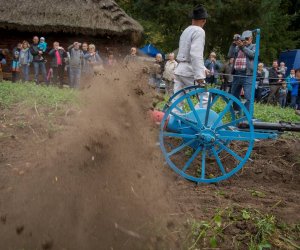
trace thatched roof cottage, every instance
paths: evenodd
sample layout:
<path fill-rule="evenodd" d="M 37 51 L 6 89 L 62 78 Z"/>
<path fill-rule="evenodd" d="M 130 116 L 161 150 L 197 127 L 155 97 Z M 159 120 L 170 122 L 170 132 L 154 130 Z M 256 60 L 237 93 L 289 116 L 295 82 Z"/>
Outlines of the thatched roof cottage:
<path fill-rule="evenodd" d="M 65 46 L 77 40 L 81 42 L 85 41 L 94 43 L 104 49 L 104 47 L 113 47 L 123 45 L 130 45 L 139 43 L 143 29 L 139 23 L 130 17 L 112 0 L 25 0 L 0 0 L 0 48 L 16 46 L 16 43 L 25 39 L 31 41 L 33 35 L 44 36 L 50 46 L 53 41 L 57 40 Z"/>

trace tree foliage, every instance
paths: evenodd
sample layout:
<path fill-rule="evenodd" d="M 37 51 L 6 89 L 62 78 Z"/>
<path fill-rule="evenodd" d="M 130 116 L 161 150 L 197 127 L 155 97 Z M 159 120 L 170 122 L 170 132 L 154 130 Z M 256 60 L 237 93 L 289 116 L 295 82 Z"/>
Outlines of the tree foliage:
<path fill-rule="evenodd" d="M 217 50 L 220 54 L 226 55 L 234 33 L 241 33 L 245 30 L 261 29 L 262 35 L 260 56 L 262 61 L 269 63 L 274 59 L 277 58 L 280 51 L 288 49 L 295 49 L 299 43 L 299 5 L 297 0 L 250 0 L 246 1 L 234 0 L 207 0 L 204 5 L 207 9 L 210 16 L 205 27 L 206 35 L 206 54 L 213 50 Z M 174 51 L 178 46 L 179 37 L 182 32 L 191 22 L 188 15 L 195 5 L 199 4 L 199 1 L 187 0 L 160 0 L 159 2 L 155 0 L 117 0 L 118 4 L 130 15 L 141 23 L 145 30 L 144 42 L 153 44 L 166 52 Z"/>

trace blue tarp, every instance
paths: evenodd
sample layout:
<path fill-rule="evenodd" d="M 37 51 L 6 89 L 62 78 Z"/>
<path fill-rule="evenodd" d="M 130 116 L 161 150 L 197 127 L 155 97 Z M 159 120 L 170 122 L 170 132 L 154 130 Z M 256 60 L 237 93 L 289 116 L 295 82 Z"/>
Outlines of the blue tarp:
<path fill-rule="evenodd" d="M 159 53 L 162 54 L 163 58 L 165 58 L 165 54 L 164 53 L 160 51 L 151 44 L 147 44 L 149 45 L 146 45 L 138 50 L 140 51 L 140 52 L 149 56 L 154 57 Z"/>
<path fill-rule="evenodd" d="M 290 71 L 293 67 L 295 69 L 300 68 L 300 49 L 295 49 L 297 50 L 290 50 L 281 52 L 279 60 L 279 62 L 285 62 L 286 67 L 288 68 L 287 74 L 288 76 Z"/>

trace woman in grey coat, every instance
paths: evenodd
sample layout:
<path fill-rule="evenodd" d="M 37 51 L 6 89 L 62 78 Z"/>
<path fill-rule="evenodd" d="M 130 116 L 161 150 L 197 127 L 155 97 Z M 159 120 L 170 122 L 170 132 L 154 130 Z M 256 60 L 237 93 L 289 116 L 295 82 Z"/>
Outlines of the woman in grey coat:
<path fill-rule="evenodd" d="M 98 73 L 103 67 L 103 62 L 101 58 L 97 52 L 96 53 L 96 48 L 94 44 L 90 44 L 88 48 L 89 48 L 89 52 L 84 55 L 84 60 L 86 60 L 86 71 L 88 76 L 93 76 L 93 75 Z"/>

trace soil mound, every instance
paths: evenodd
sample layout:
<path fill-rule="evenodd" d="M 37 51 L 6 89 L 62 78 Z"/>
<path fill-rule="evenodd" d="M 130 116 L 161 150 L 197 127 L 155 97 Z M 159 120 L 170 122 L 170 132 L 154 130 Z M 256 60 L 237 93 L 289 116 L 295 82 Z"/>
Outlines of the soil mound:
<path fill-rule="evenodd" d="M 1 245 L 7 249 L 146 249 L 161 248 L 161 239 L 155 238 L 156 232 L 164 231 L 164 223 L 168 208 L 166 181 L 161 171 L 162 161 L 159 149 L 156 144 L 157 138 L 157 132 L 153 130 L 147 116 L 147 112 L 152 106 L 153 95 L 146 84 L 140 69 L 120 69 L 122 70 L 105 72 L 86 85 L 82 92 L 83 108 L 79 115 L 68 122 L 72 125 L 68 131 L 61 133 L 44 146 L 29 149 L 35 152 L 34 159 L 31 159 L 32 168 L 30 174 L 17 178 L 6 183 L 6 187 L 11 187 L 1 199 L 0 210 L 5 225 L 0 225 Z"/>
<path fill-rule="evenodd" d="M 36 142 L 35 137 L 42 139 L 43 124 L 38 124 L 18 131 L 12 127 L 11 132 L 17 134 L 0 142 L 1 151 L 0 158 L 0 249 L 73 249 L 77 250 L 112 249 L 183 249 L 193 246 L 193 236 L 198 237 L 191 222 L 211 221 L 219 211 L 240 211 L 249 209 L 273 215 L 281 222 L 291 224 L 299 224 L 299 192 L 300 186 L 299 157 L 300 143 L 299 139 L 280 139 L 276 141 L 267 140 L 256 143 L 249 161 L 239 173 L 224 182 L 207 185 L 196 185 L 181 178 L 163 164 L 162 154 L 157 144 L 158 130 L 148 118 L 148 112 L 160 99 L 147 85 L 147 75 L 142 74 L 142 64 L 140 68 L 127 68 L 105 72 L 90 81 L 86 81 L 82 93 L 81 111 L 62 122 L 64 131 L 49 135 L 50 140 Z M 249 225 L 242 226 L 223 214 L 222 222 L 228 221 L 232 225 L 225 230 L 218 242 L 221 249 L 234 249 L 236 244 L 241 249 L 247 249 L 254 234 Z M 206 248 L 210 238 L 203 237 L 197 244 L 198 249 Z M 247 227 L 249 227 L 249 237 L 244 240 Z M 18 115 L 11 112 L 11 116 L 18 120 Z M 72 110 L 65 114 L 70 116 Z"/>

